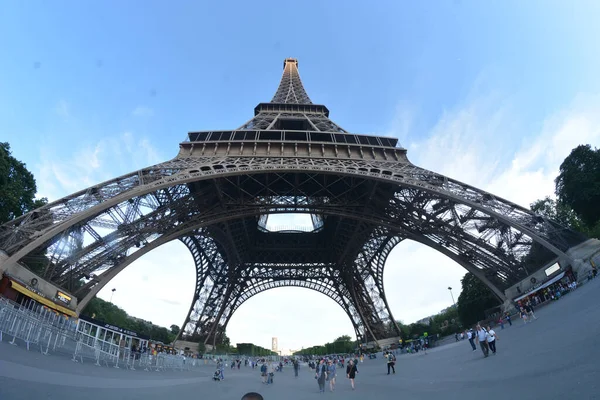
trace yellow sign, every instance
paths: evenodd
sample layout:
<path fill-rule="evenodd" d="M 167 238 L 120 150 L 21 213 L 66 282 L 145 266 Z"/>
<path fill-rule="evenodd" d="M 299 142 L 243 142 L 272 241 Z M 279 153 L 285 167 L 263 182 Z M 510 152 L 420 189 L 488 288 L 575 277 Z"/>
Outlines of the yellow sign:
<path fill-rule="evenodd" d="M 77 315 L 74 311 L 67 308 L 59 305 L 47 299 L 28 289 L 24 286 L 13 280 L 11 280 L 11 287 L 16 290 L 33 299 L 44 305 L 48 306 L 48 307 L 61 312 L 65 314 L 73 317 L 77 317 Z"/>
<path fill-rule="evenodd" d="M 66 304 L 70 304 L 72 297 L 60 291 L 57 291 L 56 298 L 60 301 Z"/>

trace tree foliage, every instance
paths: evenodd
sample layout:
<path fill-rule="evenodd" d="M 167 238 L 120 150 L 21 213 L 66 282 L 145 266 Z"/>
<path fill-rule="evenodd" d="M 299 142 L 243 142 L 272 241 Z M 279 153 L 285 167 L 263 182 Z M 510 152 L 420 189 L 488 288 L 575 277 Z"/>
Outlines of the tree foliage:
<path fill-rule="evenodd" d="M 178 325 L 173 324 L 173 325 L 170 326 L 170 330 L 171 334 L 176 335 L 179 333 L 180 329 Z"/>
<path fill-rule="evenodd" d="M 499 305 L 499 299 L 493 293 L 481 280 L 469 272 L 461 279 L 462 290 L 458 300 L 457 308 L 458 316 L 465 327 L 472 325 L 481 320 L 485 319 L 485 311 Z"/>
<path fill-rule="evenodd" d="M 455 306 L 451 306 L 442 312 L 434 316 L 430 320 L 430 324 L 429 328 L 428 333 L 434 335 L 439 333 L 441 337 L 442 336 L 458 332 L 461 328 L 460 320 L 458 314 L 457 308 Z"/>
<path fill-rule="evenodd" d="M 199 342 L 201 343 L 198 343 L 198 348 L 197 350 L 199 354 L 204 354 L 206 351 L 206 347 L 204 343 L 203 342 Z"/>
<path fill-rule="evenodd" d="M 600 220 L 600 171 L 600 149 L 594 149 L 589 145 L 580 145 L 571 151 L 560 166 L 559 175 L 555 180 L 556 190 L 556 194 L 559 202 L 570 207 L 581 219 L 588 227 L 594 227 Z"/>
<path fill-rule="evenodd" d="M 159 341 L 165 344 L 171 344 L 175 338 L 176 334 L 174 334 L 165 327 L 158 326 L 148 321 L 129 316 L 124 310 L 111 303 L 96 297 L 91 300 L 83 311 L 83 315 L 91 317 L 107 323 L 121 327 L 149 337 L 153 340 Z"/>
<path fill-rule="evenodd" d="M 548 195 L 543 199 L 537 200 L 530 205 L 531 210 L 540 215 L 557 222 L 561 225 L 577 231 L 582 231 L 583 223 L 579 216 L 575 212 L 575 211 L 566 204 L 552 199 Z"/>
<path fill-rule="evenodd" d="M 25 164 L 12 156 L 9 143 L 0 143 L 0 224 L 7 222 L 47 203 L 47 198 L 35 199 L 37 189 L 36 182 L 31 172 L 27 169 Z"/>
<path fill-rule="evenodd" d="M 261 357 L 262 356 L 267 356 L 276 355 L 278 354 L 270 350 L 254 344 L 250 343 L 237 343 L 236 346 L 237 352 L 239 355 L 252 356 L 252 357 L 257 356 Z"/>
<path fill-rule="evenodd" d="M 446 336 L 458 332 L 461 328 L 461 326 L 456 307 L 451 306 L 437 314 L 430 317 L 428 323 L 419 323 L 405 324 L 401 321 L 396 321 L 402 333 L 401 337 L 404 342 L 408 340 L 415 339 L 422 337 L 426 331 L 429 336 L 437 335 Z"/>
<path fill-rule="evenodd" d="M 347 335 L 344 335 L 337 338 L 332 342 L 326 343 L 323 345 L 313 346 L 294 353 L 294 355 L 315 355 L 338 354 L 342 354 L 353 353 L 357 347 L 357 343 L 351 339 L 351 337 Z"/>
<path fill-rule="evenodd" d="M 217 334 L 216 345 L 216 352 L 222 354 L 229 354 L 235 352 L 237 352 L 237 348 L 231 346 L 230 339 L 225 333 L 222 329 L 218 329 L 219 332 L 223 332 L 221 335 Z"/>

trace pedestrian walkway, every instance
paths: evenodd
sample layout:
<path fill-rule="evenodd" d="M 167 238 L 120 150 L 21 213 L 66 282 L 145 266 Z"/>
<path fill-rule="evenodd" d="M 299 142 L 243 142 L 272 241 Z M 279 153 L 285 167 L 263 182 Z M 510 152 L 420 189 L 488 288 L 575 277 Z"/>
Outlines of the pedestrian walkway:
<path fill-rule="evenodd" d="M 265 400 L 301 400 L 315 398 L 348 399 L 377 399 L 381 398 L 428 399 L 435 398 L 468 400 L 473 399 L 591 399 L 599 393 L 597 361 L 600 357 L 600 349 L 594 345 L 600 332 L 600 280 L 586 285 L 552 305 L 539 310 L 537 320 L 526 325 L 517 319 L 511 329 L 498 330 L 498 354 L 484 359 L 481 351 L 473 352 L 467 341 L 451 344 L 425 354 L 421 352 L 398 357 L 396 375 L 387 375 L 387 368 L 380 355 L 374 360 L 365 359 L 358 367 L 356 391 L 352 391 L 343 371 L 339 370 L 337 389 L 334 393 L 327 392 L 320 395 L 314 375 L 306 366 L 301 366 L 299 377 L 294 379 L 293 367 L 286 367 L 283 373 L 275 373 L 275 383 L 269 386 L 261 384 L 259 370 L 243 367 L 239 370 L 225 369 L 225 381 L 215 382 L 210 379 L 215 366 L 203 365 L 191 371 L 135 371 L 94 366 L 90 363 L 74 363 L 67 357 L 45 356 L 39 352 L 13 347 L 5 341 L 0 344 L 0 399 L 104 400 L 108 398 L 131 400 L 161 400 L 175 398 L 226 399 L 238 400 L 245 392 L 254 391 L 263 394 Z"/>

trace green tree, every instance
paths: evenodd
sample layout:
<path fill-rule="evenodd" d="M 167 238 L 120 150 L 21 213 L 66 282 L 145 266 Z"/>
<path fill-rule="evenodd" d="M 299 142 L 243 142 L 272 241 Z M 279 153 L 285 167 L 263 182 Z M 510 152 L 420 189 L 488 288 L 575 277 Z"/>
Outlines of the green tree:
<path fill-rule="evenodd" d="M 449 335 L 457 332 L 461 329 L 460 324 L 457 308 L 452 306 L 442 312 L 436 315 L 431 318 L 430 327 L 429 333 L 432 334 Z"/>
<path fill-rule="evenodd" d="M 0 143 L 0 224 L 7 222 L 47 203 L 47 198 L 35 199 L 35 195 L 37 191 L 36 183 L 32 173 L 27 169 L 25 164 L 12 156 L 9 143 Z"/>
<path fill-rule="evenodd" d="M 462 290 L 458 299 L 457 308 L 458 316 L 464 326 L 470 326 L 485 318 L 485 310 L 492 308 L 499 305 L 499 300 L 485 284 L 469 271 L 461 280 Z"/>
<path fill-rule="evenodd" d="M 166 344 L 172 343 L 176 336 L 165 327 L 158 326 L 148 321 L 129 316 L 124 310 L 113 304 L 96 297 L 91 300 L 83 311 L 83 315 L 85 315 L 116 326 L 130 330 L 149 337 L 153 340 L 159 341 Z"/>
<path fill-rule="evenodd" d="M 277 355 L 276 353 L 270 350 L 264 348 L 260 346 L 255 345 L 251 343 L 238 343 L 235 348 L 237 352 L 237 354 L 251 356 L 258 356 Z"/>
<path fill-rule="evenodd" d="M 589 145 L 580 145 L 571 151 L 560 166 L 558 177 L 555 179 L 556 193 L 559 202 L 572 208 L 588 227 L 594 227 L 600 220 L 600 181 L 600 149 L 594 149 Z"/>
<path fill-rule="evenodd" d="M 228 353 L 232 352 L 233 348 L 230 345 L 230 340 L 228 336 L 224 333 L 217 339 L 216 347 L 216 351 L 219 353 Z"/>
<path fill-rule="evenodd" d="M 350 336 L 348 335 L 343 335 L 334 340 L 336 341 L 334 342 L 347 342 L 352 340 Z"/>
<path fill-rule="evenodd" d="M 170 330 L 171 334 L 176 335 L 178 334 L 180 330 L 179 326 L 173 324 L 173 325 L 170 326 Z"/>
<path fill-rule="evenodd" d="M 555 221 L 561 225 L 577 231 L 582 231 L 584 228 L 583 223 L 575 211 L 566 204 L 552 199 L 547 195 L 544 199 L 537 200 L 530 205 L 531 210 L 538 214 Z"/>
<path fill-rule="evenodd" d="M 424 332 L 428 332 L 428 334 L 432 334 L 434 332 L 431 332 L 430 326 L 422 323 L 414 323 L 410 325 L 410 334 L 411 334 L 410 338 L 417 338 L 423 336 Z"/>

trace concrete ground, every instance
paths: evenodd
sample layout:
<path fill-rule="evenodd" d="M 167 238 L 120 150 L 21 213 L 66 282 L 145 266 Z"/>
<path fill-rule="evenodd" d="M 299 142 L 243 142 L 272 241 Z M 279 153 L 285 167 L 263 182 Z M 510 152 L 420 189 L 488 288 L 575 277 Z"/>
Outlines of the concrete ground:
<path fill-rule="evenodd" d="M 262 394 L 266 400 L 279 399 L 293 400 L 320 397 L 352 399 L 479 399 L 600 399 L 600 349 L 597 344 L 600 330 L 600 278 L 538 311 L 538 319 L 524 326 L 520 319 L 511 327 L 498 331 L 498 354 L 484 359 L 480 350 L 472 352 L 468 342 L 462 341 L 431 350 L 427 355 L 422 353 L 402 355 L 398 358 L 396 375 L 387 376 L 385 363 L 381 357 L 360 364 L 356 384 L 357 389 L 352 391 L 343 373 L 338 375 L 337 391 L 320 395 L 313 374 L 307 367 L 301 367 L 299 379 L 294 378 L 291 368 L 276 374 L 274 386 L 261 385 L 258 371 L 243 367 L 240 371 L 227 369 L 225 381 L 215 382 L 209 380 L 215 367 L 203 366 L 192 371 L 176 372 L 157 372 L 133 371 L 95 366 L 91 363 L 78 364 L 63 356 L 54 355 L 46 356 L 9 345 L 6 339 L 0 345 L 0 400 L 32 399 L 88 400 L 113 399 L 135 400 L 196 399 L 240 399 L 245 392 L 256 391 Z"/>

